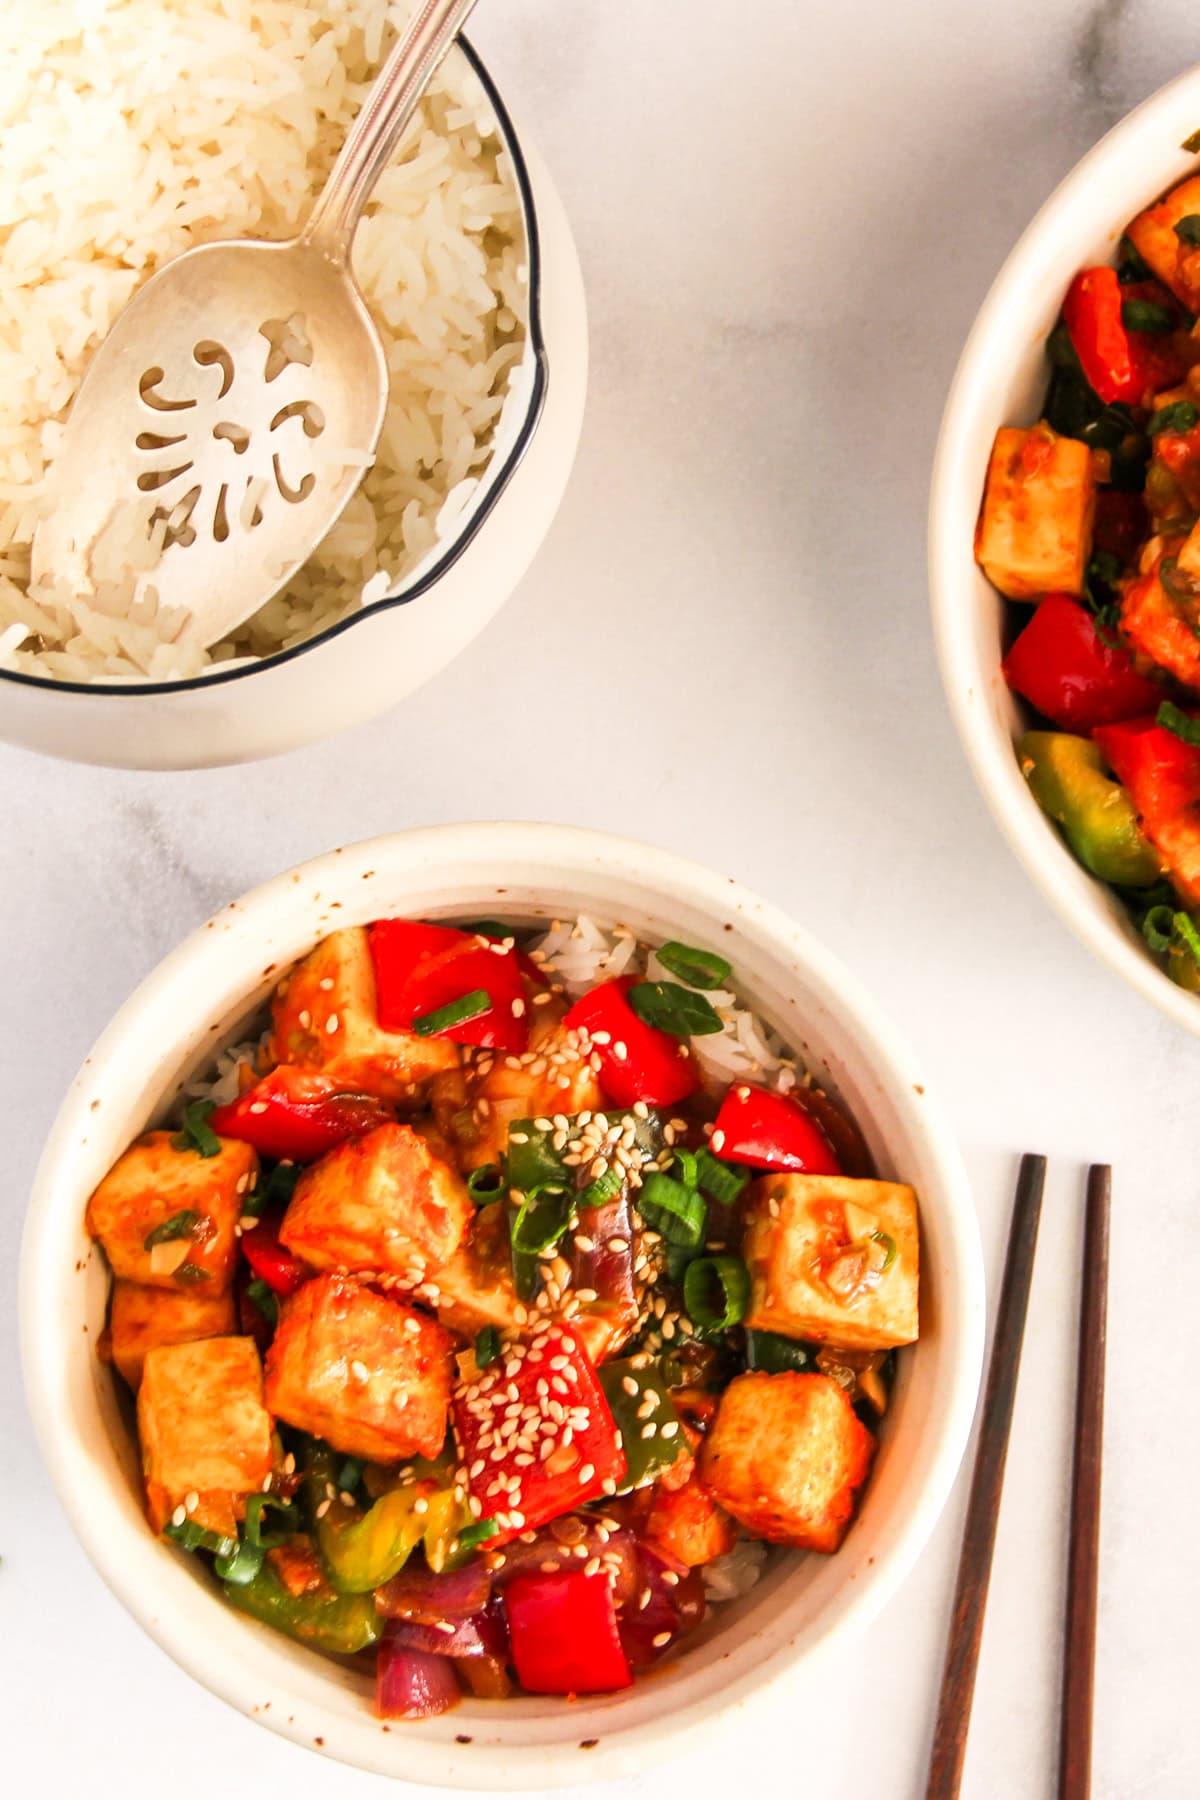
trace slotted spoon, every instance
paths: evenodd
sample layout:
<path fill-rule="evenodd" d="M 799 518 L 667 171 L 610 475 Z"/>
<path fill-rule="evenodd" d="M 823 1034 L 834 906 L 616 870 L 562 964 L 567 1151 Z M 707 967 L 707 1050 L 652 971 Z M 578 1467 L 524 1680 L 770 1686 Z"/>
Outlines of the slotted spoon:
<path fill-rule="evenodd" d="M 389 387 L 384 348 L 350 270 L 350 251 L 357 220 L 430 80 L 476 0 L 423 0 L 365 100 L 305 227 L 287 242 L 226 241 L 194 248 L 168 263 L 132 297 L 97 352 L 72 404 L 52 476 L 53 510 L 36 531 L 31 565 L 35 589 L 62 583 L 83 597 L 105 597 L 107 606 L 180 609 L 169 635 L 177 642 L 209 646 L 228 634 L 285 584 L 332 526 L 363 479 L 382 428 Z"/>

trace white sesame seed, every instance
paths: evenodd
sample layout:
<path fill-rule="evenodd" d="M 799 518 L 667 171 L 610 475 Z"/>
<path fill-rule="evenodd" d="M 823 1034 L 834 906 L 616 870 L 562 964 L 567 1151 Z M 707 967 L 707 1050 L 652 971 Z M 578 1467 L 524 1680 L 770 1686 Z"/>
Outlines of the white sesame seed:
<path fill-rule="evenodd" d="M 428 1512 L 429 1505 L 428 1499 L 423 1496 L 417 1499 L 414 1503 L 414 1512 L 418 1515 L 422 1516 Z"/>
<path fill-rule="evenodd" d="M 307 1030 L 311 1027 L 311 1012 L 304 1008 L 298 1015 L 298 1021 L 302 1029 Z"/>
<path fill-rule="evenodd" d="M 179 1527 L 184 1524 L 187 1516 L 185 1508 L 182 1504 L 177 1505 L 172 1514 L 171 1521 L 175 1527 Z"/>
<path fill-rule="evenodd" d="M 265 1113 L 268 1109 L 267 1103 L 263 1101 L 251 1102 L 248 1111 L 253 1114 L 260 1114 Z"/>
<path fill-rule="evenodd" d="M 355 1379 L 361 1382 L 365 1382 L 368 1378 L 369 1372 L 365 1364 L 361 1361 L 357 1359 L 351 1362 L 350 1367 L 351 1373 Z"/>
<path fill-rule="evenodd" d="M 677 1434 L 679 1428 L 677 1422 L 670 1421 L 662 1425 L 660 1435 L 667 1440 L 673 1437 Z"/>
<path fill-rule="evenodd" d="M 334 1034 L 338 1031 L 339 1021 L 337 1013 L 331 1013 L 327 1019 L 325 1029 L 328 1034 Z"/>
<path fill-rule="evenodd" d="M 332 1503 L 329 1498 L 324 1498 L 316 1508 L 316 1517 L 319 1519 L 323 1518 L 328 1512 Z"/>
<path fill-rule="evenodd" d="M 660 1648 L 666 1645 L 670 1641 L 671 1635 L 671 1631 L 662 1631 L 654 1636 L 651 1641 L 654 1648 Z"/>
<path fill-rule="evenodd" d="M 579 1482 L 586 1485 L 595 1477 L 595 1471 L 594 1466 L 590 1463 L 585 1463 L 578 1473 Z"/>
<path fill-rule="evenodd" d="M 627 1059 L 628 1052 L 626 1044 L 622 1041 L 617 1041 L 612 1045 L 613 1053 L 617 1060 L 623 1061 Z"/>

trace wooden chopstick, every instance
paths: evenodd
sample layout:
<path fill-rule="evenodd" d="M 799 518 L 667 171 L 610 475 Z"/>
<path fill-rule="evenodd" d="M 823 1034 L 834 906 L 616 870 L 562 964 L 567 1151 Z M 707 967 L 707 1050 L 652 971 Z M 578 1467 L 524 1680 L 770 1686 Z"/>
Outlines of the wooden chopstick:
<path fill-rule="evenodd" d="M 954 1800 L 960 1788 L 1015 1396 L 1040 1217 L 1046 1167 L 1045 1157 L 1027 1154 L 1021 1160 L 982 1412 L 982 1423 L 972 1479 L 926 1791 L 926 1800 Z"/>
<path fill-rule="evenodd" d="M 1087 1800 L 1090 1790 L 1105 1368 L 1111 1169 L 1093 1164 L 1088 1173 L 1079 1340 L 1069 1556 L 1060 1729 L 1059 1800 Z"/>

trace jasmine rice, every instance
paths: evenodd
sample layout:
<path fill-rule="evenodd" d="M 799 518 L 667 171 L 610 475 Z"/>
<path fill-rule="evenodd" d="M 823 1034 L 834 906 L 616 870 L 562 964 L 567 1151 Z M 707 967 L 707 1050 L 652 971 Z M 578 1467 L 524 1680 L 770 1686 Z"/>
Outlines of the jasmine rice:
<path fill-rule="evenodd" d="M 344 515 L 290 585 L 226 641 L 205 652 L 168 641 L 177 624 L 150 605 L 128 620 L 121 572 L 85 600 L 56 585 L 30 591 L 30 543 L 50 499 L 53 461 L 67 410 L 91 355 L 132 293 L 162 262 L 196 244 L 241 234 L 277 240 L 293 233 L 324 179 L 410 0 L 123 0 L 11 0 L 0 12 L 0 454 L 0 666 L 67 680 L 177 679 L 295 645 L 400 584 L 430 555 L 461 513 L 492 455 L 495 429 L 527 337 L 527 250 L 512 167 L 481 84 L 460 53 L 448 58 L 368 207 L 355 241 L 354 269 L 383 336 L 391 375 L 389 406 L 375 462 Z"/>

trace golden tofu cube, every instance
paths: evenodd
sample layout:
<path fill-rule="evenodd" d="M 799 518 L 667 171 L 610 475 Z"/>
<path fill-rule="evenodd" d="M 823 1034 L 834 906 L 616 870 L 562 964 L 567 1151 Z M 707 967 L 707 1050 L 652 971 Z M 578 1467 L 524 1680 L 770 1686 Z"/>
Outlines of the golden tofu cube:
<path fill-rule="evenodd" d="M 278 1327 L 266 1360 L 266 1402 L 280 1419 L 323 1439 L 341 1453 L 392 1464 L 414 1454 L 436 1457 L 444 1445 L 452 1372 L 450 1335 L 426 1315 L 340 1275 L 324 1275 L 305 1283 L 281 1307 Z"/>
<path fill-rule="evenodd" d="M 257 1178 L 258 1159 L 252 1147 L 233 1139 L 220 1139 L 220 1154 L 204 1158 L 194 1148 L 176 1149 L 171 1132 L 154 1130 L 135 1142 L 98 1186 L 87 1205 L 86 1228 L 101 1243 L 116 1277 L 142 1285 L 174 1289 L 204 1285 L 212 1295 L 226 1292 L 232 1280 L 237 1256 L 236 1228 L 246 1195 Z"/>
<path fill-rule="evenodd" d="M 144 1360 L 149 1351 L 160 1346 L 193 1342 L 212 1337 L 235 1335 L 238 1329 L 233 1291 L 211 1292 L 209 1282 L 172 1290 L 116 1280 L 112 1291 L 109 1327 L 112 1361 L 129 1387 L 135 1392 L 141 1383 Z"/>
<path fill-rule="evenodd" d="M 408 1126 L 389 1123 L 336 1148 L 300 1175 L 279 1236 L 286 1247 L 317 1269 L 339 1268 L 407 1275 L 414 1286 L 424 1279 L 428 1267 L 451 1259 L 466 1235 L 475 1209 L 463 1181 L 454 1169 L 435 1155 L 425 1139 Z"/>
<path fill-rule="evenodd" d="M 1059 436 L 1043 422 L 1029 429 L 1005 428 L 998 430 L 989 464 L 984 499 L 976 533 L 976 558 L 993 584 L 1007 597 L 1020 600 L 1039 598 L 1052 590 L 1081 596 L 1091 552 L 1096 489 L 1088 447 L 1080 441 Z"/>
<path fill-rule="evenodd" d="M 1200 641 L 1187 617 L 1187 609 L 1173 602 L 1162 584 L 1159 573 L 1163 559 L 1159 558 L 1151 569 L 1128 580 L 1122 585 L 1121 622 L 1123 631 L 1130 644 L 1186 686 L 1197 686 L 1200 682 Z M 1188 540 L 1185 549 L 1196 539 L 1197 563 L 1196 573 L 1200 576 L 1200 531 L 1199 527 Z M 1177 560 L 1183 568 L 1183 551 Z"/>
<path fill-rule="evenodd" d="M 482 1329 L 490 1325 L 502 1332 L 513 1330 L 528 1320 L 528 1311 L 518 1299 L 512 1277 L 508 1208 L 502 1201 L 478 1209 L 469 1233 L 453 1257 L 430 1275 L 439 1321 L 461 1336 L 472 1338 Z"/>
<path fill-rule="evenodd" d="M 717 1503 L 755 1535 L 772 1542 L 830 1554 L 840 1546 L 853 1513 L 857 1491 L 866 1479 L 875 1446 L 873 1435 L 861 1423 L 841 1386 L 822 1374 L 751 1372 L 735 1378 L 722 1395 L 714 1422 L 700 1450 L 698 1473 Z"/>
<path fill-rule="evenodd" d="M 1200 215 L 1200 175 L 1186 180 L 1136 217 L 1127 228 L 1127 234 L 1139 254 L 1155 274 L 1192 313 L 1200 310 L 1200 247 L 1181 241 L 1174 228 L 1183 217 Z"/>
<path fill-rule="evenodd" d="M 152 1348 L 146 1353 L 136 1409 L 150 1520 L 159 1532 L 180 1505 L 198 1525 L 230 1533 L 244 1512 L 245 1496 L 261 1490 L 272 1465 L 272 1421 L 263 1401 L 263 1376 L 257 1348 L 249 1337 L 227 1336 Z"/>
<path fill-rule="evenodd" d="M 658 1484 L 653 1491 L 653 1503 L 640 1535 L 687 1568 L 699 1567 L 734 1548 L 738 1534 L 735 1520 L 718 1505 L 700 1479 L 694 1476 L 677 1489 L 668 1489 Z"/>
<path fill-rule="evenodd" d="M 271 1052 L 275 1061 L 321 1072 L 346 1083 L 347 1089 L 414 1106 L 423 1103 L 430 1078 L 460 1065 L 460 1049 L 448 1040 L 385 1031 L 378 1025 L 374 968 L 365 927 L 339 930 L 325 938 L 281 983 L 273 1000 Z"/>
<path fill-rule="evenodd" d="M 532 1006 L 529 1049 L 509 1067 L 510 1059 L 499 1055 L 470 1083 L 468 1108 L 456 1114 L 451 1127 L 465 1169 L 471 1170 L 499 1160 L 507 1145 L 508 1129 L 513 1120 L 601 1109 L 605 1103 L 602 1089 L 586 1055 L 581 1054 L 576 1033 L 562 1030 L 563 1006 L 557 998 L 543 1006 Z"/>
<path fill-rule="evenodd" d="M 916 1195 L 910 1186 L 894 1183 L 821 1176 L 770 1174 L 757 1179 L 748 1195 L 743 1254 L 751 1275 L 751 1301 L 745 1325 L 803 1340 L 866 1350 L 885 1349 L 914 1341 L 918 1334 L 919 1257 Z"/>

